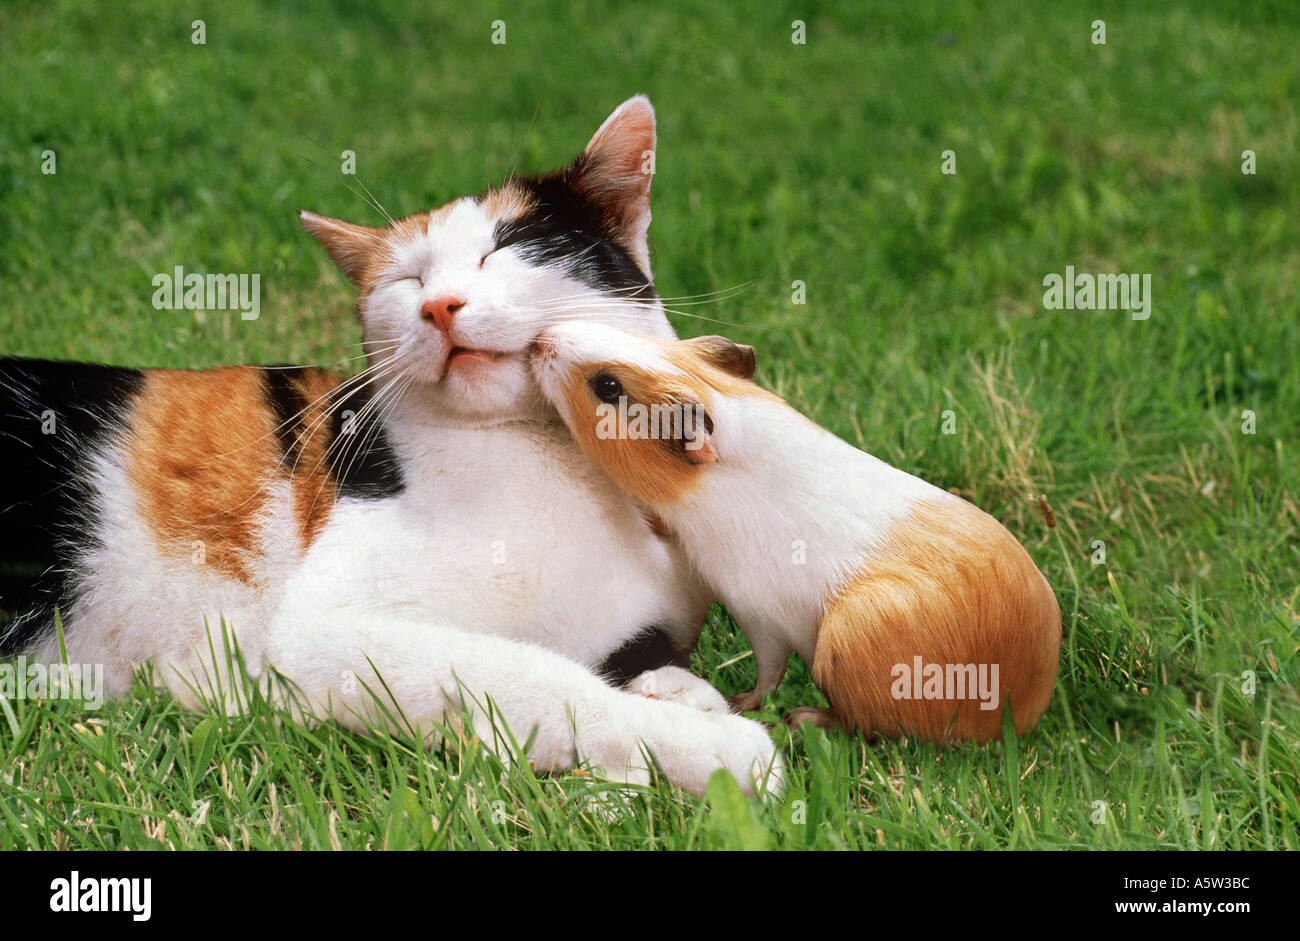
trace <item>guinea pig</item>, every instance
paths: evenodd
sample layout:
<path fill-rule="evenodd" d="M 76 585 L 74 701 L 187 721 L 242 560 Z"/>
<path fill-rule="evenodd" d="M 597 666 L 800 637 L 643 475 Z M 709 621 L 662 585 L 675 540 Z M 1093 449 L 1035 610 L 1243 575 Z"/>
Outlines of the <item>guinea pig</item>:
<path fill-rule="evenodd" d="M 792 651 L 807 661 L 830 709 L 798 708 L 786 718 L 888 737 L 907 736 L 939 743 L 1000 738 L 1006 702 L 1019 735 L 1035 725 L 1051 699 L 1061 642 L 1061 613 L 1053 590 L 1021 544 L 996 519 L 963 500 L 843 442 L 752 381 L 754 349 L 717 336 L 671 341 L 630 334 L 594 323 L 562 323 L 539 334 L 530 355 L 534 377 L 587 456 L 679 538 L 693 563 L 749 639 L 758 667 L 756 688 L 731 700 L 740 711 L 757 708 L 762 696 L 779 685 Z"/>

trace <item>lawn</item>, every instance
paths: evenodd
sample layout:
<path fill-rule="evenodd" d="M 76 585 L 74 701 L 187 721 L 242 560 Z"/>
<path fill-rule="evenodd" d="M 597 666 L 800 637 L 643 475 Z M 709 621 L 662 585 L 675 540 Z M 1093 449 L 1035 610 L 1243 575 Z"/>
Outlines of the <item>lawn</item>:
<path fill-rule="evenodd" d="M 747 802 L 721 780 L 702 801 L 659 782 L 613 812 L 591 808 L 599 783 L 581 774 L 545 778 L 503 767 L 473 740 L 430 753 L 408 740 L 292 725 L 263 705 L 238 718 L 189 712 L 145 684 L 97 712 L 69 702 L 0 702 L 0 848 L 718 848 L 1300 848 L 1300 603 L 1300 297 L 1299 10 L 1287 3 L 1092 4 L 812 2 L 742 11 L 704 0 L 641 7 L 602 0 L 479 14 L 453 3 L 141 3 L 8 3 L 0 12 L 0 353 L 173 367 L 275 362 L 358 364 L 354 293 L 294 218 L 299 207 L 374 224 L 381 218 L 356 191 L 361 181 L 395 217 L 481 190 L 515 166 L 530 172 L 567 162 L 619 100 L 644 90 L 660 115 L 651 248 L 659 291 L 669 298 L 737 289 L 672 315 L 682 335 L 721 332 L 758 347 L 760 381 L 850 442 L 976 502 L 1020 537 L 1056 589 L 1065 619 L 1056 698 L 1036 732 L 980 750 L 777 730 L 793 766 L 782 802 Z M 262 315 L 154 310 L 152 276 L 180 265 L 191 271 L 262 273 Z M 1043 279 L 1078 272 L 1151 274 L 1149 318 L 1114 310 L 1047 309 Z M 715 607 L 693 663 L 726 694 L 749 688 L 754 669 L 743 634 Z M 760 717 L 817 700 L 807 668 L 797 662 Z M 355 152 L 356 177 L 339 172 L 342 151 Z M 806 43 L 791 42 L 794 18 L 806 22 Z M 505 44 L 492 44 L 495 18 L 505 20 Z"/>

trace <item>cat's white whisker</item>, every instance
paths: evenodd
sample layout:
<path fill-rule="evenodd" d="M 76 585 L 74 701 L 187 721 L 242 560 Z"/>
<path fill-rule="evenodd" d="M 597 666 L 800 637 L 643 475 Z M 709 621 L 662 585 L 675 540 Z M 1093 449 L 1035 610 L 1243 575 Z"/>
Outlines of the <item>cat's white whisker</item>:
<path fill-rule="evenodd" d="M 345 480 L 349 478 L 356 461 L 366 454 L 373 439 L 378 435 L 385 434 L 385 418 L 390 407 L 416 379 L 413 373 L 398 374 L 383 388 L 373 396 L 367 405 L 372 415 L 369 426 L 364 428 L 361 433 L 364 437 L 348 457 L 348 445 L 344 445 L 339 459 L 347 458 L 347 462 L 342 471 L 336 474 L 338 479 Z M 357 425 L 361 425 L 367 409 L 365 407 L 355 420 Z M 324 486 L 323 479 L 313 499 L 314 507 Z M 396 385 L 397 391 L 391 392 Z M 355 431 L 350 437 L 356 437 Z"/>
<path fill-rule="evenodd" d="M 294 479 L 301 456 L 312 436 L 317 433 L 332 416 L 339 403 L 346 401 L 349 395 L 368 384 L 383 377 L 388 372 L 378 372 L 372 368 L 332 388 L 269 433 L 258 437 L 238 448 L 212 455 L 214 460 L 227 459 L 288 427 L 316 404 L 335 395 L 340 395 L 339 402 L 326 409 L 299 434 L 296 447 L 288 450 L 280 456 L 270 470 L 266 483 L 274 480 L 292 455 L 294 460 L 286 475 L 290 480 Z M 242 509 L 255 499 L 262 499 L 267 492 L 265 485 L 245 499 L 222 509 L 212 517 L 229 515 Z M 360 379 L 366 380 L 348 391 L 346 385 Z"/>
<path fill-rule="evenodd" d="M 371 204 L 378 209 L 391 226 L 395 221 L 385 208 L 364 183 L 359 176 L 352 174 L 357 183 L 364 191 Z"/>
<path fill-rule="evenodd" d="M 360 198 L 384 217 L 390 225 L 395 222 L 379 202 L 370 195 L 368 190 L 364 193 L 352 186 L 345 176 L 341 181 L 352 193 Z M 302 159 L 319 169 L 329 172 L 334 175 L 332 171 L 328 171 L 327 168 L 303 154 L 298 154 Z M 324 153 L 329 153 L 321 144 L 304 133 L 301 135 Z"/>
<path fill-rule="evenodd" d="M 337 411 L 350 401 L 351 395 L 373 382 L 384 380 L 401 373 L 406 365 L 400 356 L 395 356 L 374 367 L 374 374 L 364 383 L 348 391 L 347 395 L 338 395 L 322 413 L 302 434 L 302 442 L 290 471 L 290 478 L 297 474 L 298 464 L 309 440 L 327 422 L 333 419 Z M 321 457 L 309 473 L 314 474 L 320 470 L 321 463 L 329 459 L 330 452 L 342 438 L 351 435 L 346 432 L 327 445 Z M 371 396 L 357 415 L 351 419 L 354 428 L 359 426 L 369 406 L 375 399 Z"/>
<path fill-rule="evenodd" d="M 382 363 L 368 366 L 359 373 L 343 380 L 339 384 L 305 405 L 295 413 L 277 425 L 266 435 L 261 436 L 248 444 L 254 444 L 272 434 L 278 434 L 290 426 L 319 403 L 324 400 L 342 391 L 348 390 L 364 379 L 378 367 Z M 268 367 L 257 367 L 264 369 Z"/>
<path fill-rule="evenodd" d="M 258 443 L 271 435 L 276 435 L 291 426 L 322 401 L 338 396 L 339 403 L 346 401 L 350 394 L 387 374 L 387 370 L 381 370 L 384 362 L 370 367 L 360 373 L 341 382 L 316 398 L 269 432 L 254 439 L 239 448 L 213 455 L 214 459 L 226 459 Z M 336 402 L 331 408 L 327 408 L 303 430 L 298 438 L 298 449 L 290 449 L 280 456 L 273 469 L 271 479 L 283 468 L 292 454 L 294 461 L 286 475 L 291 479 L 295 476 L 301 455 L 311 437 L 332 417 L 333 409 L 339 408 Z M 258 498 L 263 491 L 259 492 L 228 508 L 223 508 L 223 513 L 240 510 L 253 499 Z"/>

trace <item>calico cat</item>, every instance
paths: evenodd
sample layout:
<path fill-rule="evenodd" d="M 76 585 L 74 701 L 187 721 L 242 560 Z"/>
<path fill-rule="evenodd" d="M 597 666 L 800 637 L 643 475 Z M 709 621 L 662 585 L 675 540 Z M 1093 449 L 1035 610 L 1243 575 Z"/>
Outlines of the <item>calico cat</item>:
<path fill-rule="evenodd" d="M 302 212 L 301 221 L 357 289 L 368 367 L 351 379 L 314 367 L 234 367 L 195 371 L 120 368 L 16 359 L 0 360 L 0 519 L 5 577 L 0 607 L 17 614 L 0 632 L 0 652 L 58 660 L 57 608 L 70 662 L 104 664 L 109 695 L 123 693 L 142 664 L 180 700 L 193 706 L 231 686 L 228 661 L 209 638 L 227 624 L 254 679 L 280 674 L 311 711 L 363 729 L 395 704 L 375 702 L 374 690 L 385 690 L 407 720 L 423 728 L 464 707 L 484 742 L 493 742 L 490 712 L 521 742 L 534 735 L 528 758 L 539 770 L 565 770 L 584 760 L 616 780 L 647 780 L 647 749 L 671 781 L 698 794 L 716 768 L 727 768 L 748 788 L 776 765 L 774 746 L 762 725 L 729 713 L 718 691 L 681 667 L 713 599 L 676 543 L 579 451 L 530 376 L 527 351 L 538 332 L 559 320 L 586 319 L 665 338 L 674 336 L 654 285 L 646 242 L 656 119 L 648 99 L 638 96 L 617 107 L 571 165 L 373 228 Z"/>

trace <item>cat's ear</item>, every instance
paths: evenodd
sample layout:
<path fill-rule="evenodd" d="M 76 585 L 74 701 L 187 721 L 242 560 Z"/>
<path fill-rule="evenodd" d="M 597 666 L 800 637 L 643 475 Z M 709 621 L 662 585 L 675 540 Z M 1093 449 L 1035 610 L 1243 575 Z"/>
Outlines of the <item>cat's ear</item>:
<path fill-rule="evenodd" d="M 299 219 L 306 231 L 319 241 L 339 269 L 358 288 L 363 287 L 372 260 L 382 249 L 386 241 L 385 229 L 368 227 L 318 215 L 305 210 L 300 210 Z"/>
<path fill-rule="evenodd" d="M 614 225 L 619 243 L 630 253 L 647 278 L 651 276 L 646 234 L 651 221 L 650 192 L 655 167 L 656 127 L 654 110 L 647 96 L 637 95 L 620 104 L 598 129 L 574 164 L 570 179 L 573 186 L 600 206 Z"/>

